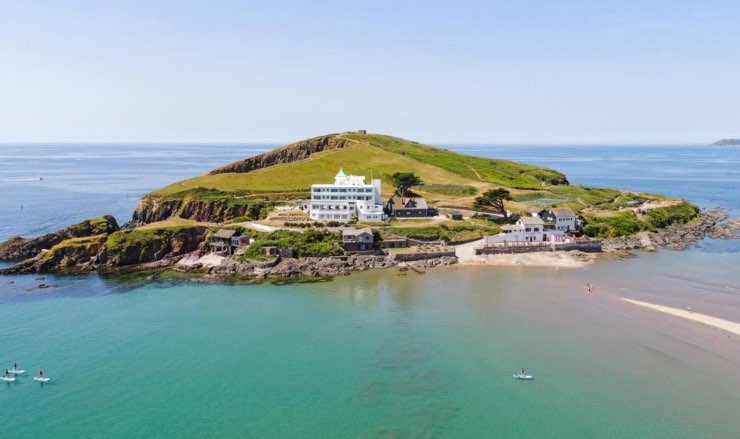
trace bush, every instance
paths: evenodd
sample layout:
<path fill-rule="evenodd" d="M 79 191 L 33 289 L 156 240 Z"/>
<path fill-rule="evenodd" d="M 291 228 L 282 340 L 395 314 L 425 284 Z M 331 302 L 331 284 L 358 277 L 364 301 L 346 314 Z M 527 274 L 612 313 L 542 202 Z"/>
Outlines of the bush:
<path fill-rule="evenodd" d="M 646 229 L 646 224 L 636 217 L 633 212 L 621 212 L 614 215 L 606 217 L 599 217 L 591 216 L 585 218 L 585 225 L 582 231 L 588 236 L 601 238 L 608 237 L 616 237 L 627 236 L 635 234 Z"/>
<path fill-rule="evenodd" d="M 279 230 L 274 232 L 257 237 L 250 247 L 246 250 L 245 257 L 252 259 L 257 259 L 261 257 L 263 248 L 272 246 L 281 247 L 289 247 L 294 249 L 296 257 L 313 256 L 326 256 L 339 255 L 343 254 L 343 250 L 338 243 L 339 236 L 324 229 L 310 228 L 302 233 L 294 231 Z"/>
<path fill-rule="evenodd" d="M 662 229 L 676 223 L 686 223 L 692 220 L 698 215 L 699 211 L 697 207 L 685 202 L 677 205 L 653 209 L 647 212 L 649 226 L 655 229 Z"/>

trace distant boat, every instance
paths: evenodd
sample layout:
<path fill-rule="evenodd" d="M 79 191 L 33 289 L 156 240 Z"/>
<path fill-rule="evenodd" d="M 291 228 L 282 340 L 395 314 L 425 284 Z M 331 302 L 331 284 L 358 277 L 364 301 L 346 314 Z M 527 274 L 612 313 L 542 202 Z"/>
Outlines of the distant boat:
<path fill-rule="evenodd" d="M 533 376 L 524 374 L 515 374 L 514 373 L 513 378 L 521 380 L 533 380 L 534 378 Z"/>

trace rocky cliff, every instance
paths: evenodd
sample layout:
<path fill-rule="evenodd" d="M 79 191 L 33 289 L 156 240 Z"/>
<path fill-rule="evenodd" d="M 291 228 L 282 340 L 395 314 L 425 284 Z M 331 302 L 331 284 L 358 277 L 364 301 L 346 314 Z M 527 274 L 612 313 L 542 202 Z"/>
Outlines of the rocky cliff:
<path fill-rule="evenodd" d="M 132 217 L 132 225 L 142 225 L 164 220 L 174 216 L 201 222 L 227 222 L 236 218 L 255 219 L 263 218 L 273 203 L 266 201 L 251 199 L 237 199 L 231 194 L 219 194 L 199 198 L 191 197 L 186 195 L 180 198 L 165 198 L 154 195 L 148 195 L 141 198 L 138 202 Z"/>
<path fill-rule="evenodd" d="M 27 238 L 15 237 L 0 244 L 0 260 L 11 260 L 31 258 L 39 254 L 42 250 L 51 248 L 65 240 L 75 238 L 79 238 L 112 233 L 119 230 L 118 224 L 115 218 L 109 215 L 106 215 L 101 217 L 87 220 L 81 222 L 70 226 L 62 230 L 34 238 Z"/>
<path fill-rule="evenodd" d="M 179 256 L 198 250 L 205 240 L 207 232 L 206 227 L 182 227 L 174 228 L 117 231 L 109 235 L 99 235 L 90 237 L 69 239 L 34 257 L 23 261 L 11 267 L 0 270 L 0 274 L 56 272 L 83 272 L 108 267 L 115 267 L 147 263 L 156 261 L 169 260 L 175 261 Z"/>
<path fill-rule="evenodd" d="M 210 172 L 211 174 L 228 173 L 246 173 L 255 170 L 279 164 L 288 163 L 303 160 L 315 153 L 328 150 L 341 149 L 351 145 L 353 141 L 339 137 L 335 134 L 313 138 L 288 145 L 260 155 L 252 157 L 217 168 Z"/>

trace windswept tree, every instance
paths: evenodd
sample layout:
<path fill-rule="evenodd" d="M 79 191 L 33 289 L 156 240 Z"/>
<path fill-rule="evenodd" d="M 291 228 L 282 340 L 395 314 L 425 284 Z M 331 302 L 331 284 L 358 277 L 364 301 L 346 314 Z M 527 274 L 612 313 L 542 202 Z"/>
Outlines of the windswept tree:
<path fill-rule="evenodd" d="M 501 188 L 489 190 L 474 199 L 473 207 L 478 210 L 491 210 L 495 212 L 500 213 L 506 217 L 508 216 L 504 205 L 504 201 L 511 200 L 511 196 L 508 190 Z"/>
<path fill-rule="evenodd" d="M 423 184 L 423 181 L 417 176 L 413 173 L 409 172 L 395 172 L 391 177 L 392 183 L 395 188 L 398 195 L 406 198 L 409 194 L 411 187 L 421 185 Z"/>

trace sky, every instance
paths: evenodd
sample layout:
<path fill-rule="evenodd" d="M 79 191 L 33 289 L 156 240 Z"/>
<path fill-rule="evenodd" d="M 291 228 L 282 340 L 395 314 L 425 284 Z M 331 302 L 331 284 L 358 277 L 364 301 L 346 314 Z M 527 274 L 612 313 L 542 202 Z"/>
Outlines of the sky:
<path fill-rule="evenodd" d="M 289 142 L 321 134 L 361 129 L 433 143 L 706 143 L 725 137 L 740 137 L 740 1 L 631 0 L 611 1 L 564 0 L 412 1 L 277 1 L 12 1 L 0 0 L 0 142 Z"/>

